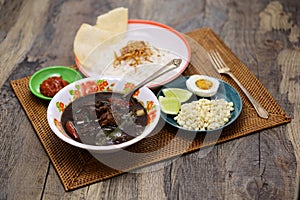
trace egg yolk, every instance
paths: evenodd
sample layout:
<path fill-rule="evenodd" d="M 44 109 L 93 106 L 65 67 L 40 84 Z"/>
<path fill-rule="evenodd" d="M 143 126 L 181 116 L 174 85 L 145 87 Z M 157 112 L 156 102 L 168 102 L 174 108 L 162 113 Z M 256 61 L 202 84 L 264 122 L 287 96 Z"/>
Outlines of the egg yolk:
<path fill-rule="evenodd" d="M 195 83 L 197 87 L 201 89 L 206 90 L 210 89 L 213 85 L 213 83 L 211 81 L 203 79 L 200 79 L 195 82 Z"/>

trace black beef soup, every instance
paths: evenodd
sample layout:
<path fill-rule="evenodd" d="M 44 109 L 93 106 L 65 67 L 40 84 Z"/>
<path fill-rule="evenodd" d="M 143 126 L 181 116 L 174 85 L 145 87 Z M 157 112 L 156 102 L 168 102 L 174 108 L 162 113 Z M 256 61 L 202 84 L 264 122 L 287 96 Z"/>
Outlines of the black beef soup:
<path fill-rule="evenodd" d="M 144 130 L 147 124 L 147 114 L 143 105 L 135 98 L 130 98 L 130 100 L 124 100 L 121 98 L 122 94 L 109 92 L 98 92 L 100 93 L 91 94 L 77 99 L 64 110 L 61 121 L 65 130 L 72 138 L 85 144 L 98 145 L 104 145 L 119 144 L 130 140 L 141 134 Z"/>

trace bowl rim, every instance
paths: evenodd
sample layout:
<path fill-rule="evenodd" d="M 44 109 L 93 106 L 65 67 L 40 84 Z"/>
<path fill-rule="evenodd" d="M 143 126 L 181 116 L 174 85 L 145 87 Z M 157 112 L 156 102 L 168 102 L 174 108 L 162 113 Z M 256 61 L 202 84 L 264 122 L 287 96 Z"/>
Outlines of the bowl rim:
<path fill-rule="evenodd" d="M 31 92 L 36 96 L 42 99 L 46 100 L 50 100 L 54 97 L 49 97 L 45 96 L 41 93 L 36 91 L 33 86 L 33 80 L 41 73 L 45 71 L 47 71 L 55 69 L 63 69 L 71 71 L 75 74 L 81 77 L 80 78 L 79 80 L 82 79 L 82 75 L 78 71 L 67 66 L 55 65 L 56 66 L 51 66 L 43 68 L 37 71 L 30 77 L 28 85 Z M 44 80 L 46 80 L 45 78 Z"/>
<path fill-rule="evenodd" d="M 79 84 L 90 80 L 94 80 L 105 79 L 110 80 L 115 79 L 119 81 L 122 80 L 127 82 L 131 82 L 119 76 L 103 76 L 99 77 L 89 77 L 78 80 L 74 82 L 73 82 L 65 87 L 56 94 L 50 102 L 48 107 L 47 110 L 47 120 L 50 127 L 55 134 L 57 136 L 64 141 L 76 147 L 92 151 L 115 151 L 129 146 L 145 138 L 150 134 L 151 134 L 154 129 L 157 125 L 159 121 L 161 113 L 160 106 L 157 99 L 155 94 L 149 88 L 145 86 L 139 89 L 145 90 L 146 93 L 151 95 L 156 104 L 156 116 L 151 129 L 146 132 L 144 132 L 140 135 L 126 142 L 119 144 L 115 144 L 104 146 L 98 145 L 94 145 L 86 144 L 78 142 L 71 138 L 66 136 L 54 125 L 53 120 L 51 117 L 51 105 L 55 105 L 55 101 L 59 100 L 57 98 L 64 93 L 68 91 L 68 89 L 75 85 L 75 84 Z M 68 105 L 75 100 L 69 100 Z M 61 118 L 61 113 L 60 116 Z"/>

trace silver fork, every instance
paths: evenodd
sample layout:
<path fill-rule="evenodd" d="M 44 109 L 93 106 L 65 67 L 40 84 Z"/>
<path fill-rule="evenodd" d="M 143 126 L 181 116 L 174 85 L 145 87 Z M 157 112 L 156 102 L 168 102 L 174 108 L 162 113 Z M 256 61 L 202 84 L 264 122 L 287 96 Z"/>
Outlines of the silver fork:
<path fill-rule="evenodd" d="M 229 67 L 228 66 L 223 60 L 217 50 L 210 50 L 212 51 L 208 52 L 208 55 L 212 64 L 219 74 L 226 74 L 230 76 L 237 84 L 248 98 L 252 104 L 256 111 L 258 115 L 262 118 L 268 119 L 269 113 L 264 109 L 260 103 L 255 100 L 252 96 L 240 82 L 231 72 Z"/>

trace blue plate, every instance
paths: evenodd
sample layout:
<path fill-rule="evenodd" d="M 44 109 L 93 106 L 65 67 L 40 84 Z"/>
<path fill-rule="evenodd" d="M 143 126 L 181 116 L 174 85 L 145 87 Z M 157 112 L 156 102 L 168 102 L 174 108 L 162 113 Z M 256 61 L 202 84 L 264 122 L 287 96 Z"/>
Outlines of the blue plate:
<path fill-rule="evenodd" d="M 207 132 L 211 132 L 222 129 L 228 126 L 234 122 L 239 116 L 241 112 L 242 108 L 242 101 L 240 96 L 238 92 L 229 84 L 219 79 L 220 85 L 216 95 L 205 99 L 211 99 L 209 100 L 218 99 L 224 99 L 229 102 L 233 102 L 234 106 L 234 110 L 231 113 L 231 117 L 227 123 L 223 126 L 217 129 L 212 130 L 198 131 L 196 132 L 201 132 L 205 133 Z M 162 90 L 162 89 L 167 88 L 178 88 L 187 89 L 185 81 L 190 77 L 179 77 L 173 81 L 163 86 L 160 90 L 157 95 L 157 97 L 162 96 L 164 96 Z M 179 125 L 174 119 L 175 115 L 170 115 L 165 113 L 161 111 L 161 117 L 169 124 L 180 129 L 188 131 L 191 131 L 191 130 L 186 129 Z M 186 102 L 185 103 L 198 100 L 199 99 L 204 97 L 199 97 L 195 95 L 191 95 L 193 96 Z"/>

